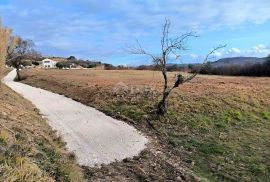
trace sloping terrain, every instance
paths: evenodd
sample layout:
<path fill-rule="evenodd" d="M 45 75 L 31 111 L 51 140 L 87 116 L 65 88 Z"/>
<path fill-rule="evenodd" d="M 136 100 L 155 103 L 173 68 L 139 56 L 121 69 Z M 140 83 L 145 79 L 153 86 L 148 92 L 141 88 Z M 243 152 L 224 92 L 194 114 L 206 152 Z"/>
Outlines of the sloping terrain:
<path fill-rule="evenodd" d="M 43 119 L 36 108 L 29 102 L 25 100 L 20 96 L 2 84 L 0 84 L 1 93 L 0 96 L 0 171 L 0 181 L 6 182 L 15 181 L 22 181 L 33 182 L 42 181 L 46 182 L 51 181 L 84 181 L 81 168 L 77 166 L 73 153 L 68 153 L 65 149 L 65 144 L 48 125 L 45 119 Z"/>
<path fill-rule="evenodd" d="M 270 78 L 206 76 L 199 76 L 173 92 L 169 99 L 169 112 L 166 118 L 156 118 L 154 114 L 156 105 L 162 86 L 162 78 L 159 72 L 145 71 L 104 71 L 82 70 L 25 70 L 26 79 L 22 82 L 62 94 L 103 111 L 117 118 L 123 118 L 140 130 L 153 136 L 157 141 L 154 152 L 145 151 L 138 159 L 127 160 L 121 163 L 104 166 L 100 169 L 87 169 L 88 179 L 99 179 L 103 176 L 123 177 L 127 174 L 139 180 L 168 179 L 184 179 L 175 174 L 178 165 L 188 167 L 203 179 L 210 181 L 268 181 L 270 173 L 270 150 Z M 167 162 L 162 162 L 159 157 L 151 157 L 159 154 L 162 153 Z M 170 73 L 170 79 L 173 79 L 174 73 Z"/>

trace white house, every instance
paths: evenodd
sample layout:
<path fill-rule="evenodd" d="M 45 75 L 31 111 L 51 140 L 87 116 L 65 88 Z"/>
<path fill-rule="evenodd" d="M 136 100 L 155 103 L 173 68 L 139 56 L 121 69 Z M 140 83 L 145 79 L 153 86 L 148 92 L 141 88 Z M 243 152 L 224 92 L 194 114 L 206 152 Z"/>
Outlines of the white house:
<path fill-rule="evenodd" d="M 56 68 L 56 64 L 57 62 L 53 60 L 47 58 L 43 60 L 42 61 L 42 68 L 48 69 L 51 68 Z"/>

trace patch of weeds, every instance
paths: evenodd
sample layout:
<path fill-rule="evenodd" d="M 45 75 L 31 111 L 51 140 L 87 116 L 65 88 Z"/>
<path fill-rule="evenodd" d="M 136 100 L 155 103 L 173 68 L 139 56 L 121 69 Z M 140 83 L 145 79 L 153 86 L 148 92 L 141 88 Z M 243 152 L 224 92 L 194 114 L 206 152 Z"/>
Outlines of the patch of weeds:
<path fill-rule="evenodd" d="M 66 142 L 63 141 L 61 137 L 62 136 L 54 136 L 56 137 L 51 136 L 53 137 L 53 141 L 59 145 L 61 147 L 65 147 L 66 146 Z M 55 134 L 56 134 L 56 133 L 55 132 Z"/>
<path fill-rule="evenodd" d="M 266 176 L 268 172 L 267 173 L 267 169 L 266 166 L 262 164 L 250 163 L 248 167 L 250 172 L 254 175 L 257 176 Z"/>
<path fill-rule="evenodd" d="M 9 147 L 8 152 L 11 154 L 18 155 L 22 155 L 23 157 L 26 153 L 27 152 L 24 147 L 27 147 L 17 143 L 15 143 L 13 144 Z"/>
<path fill-rule="evenodd" d="M 122 115 L 127 116 L 132 119 L 137 121 L 141 121 L 142 117 L 144 114 L 144 112 L 139 108 L 133 105 L 121 105 L 114 108 L 114 110 Z"/>
<path fill-rule="evenodd" d="M 199 140 L 198 142 L 195 138 L 191 138 L 188 136 L 181 136 L 174 134 L 170 133 L 168 138 L 169 144 L 173 145 L 175 147 L 183 147 L 187 150 L 189 151 L 193 151 L 195 149 L 200 145 Z"/>
<path fill-rule="evenodd" d="M 197 140 L 193 139 L 188 139 L 190 140 L 185 141 L 184 146 L 188 151 L 192 151 L 193 150 L 199 146 L 199 142 Z"/>
<path fill-rule="evenodd" d="M 245 120 L 245 117 L 242 112 L 235 110 L 231 110 L 229 111 L 224 113 L 222 117 L 221 117 L 222 119 L 228 126 L 232 126 L 240 124 Z"/>
<path fill-rule="evenodd" d="M 26 137 L 26 135 L 25 130 L 24 130 L 20 128 L 15 126 L 15 127 L 12 128 L 15 133 L 16 131 L 15 136 L 16 140 L 27 140 Z"/>
<path fill-rule="evenodd" d="M 24 134 L 17 132 L 15 135 L 16 140 L 26 140 L 26 137 L 22 135 Z"/>
<path fill-rule="evenodd" d="M 7 145 L 7 143 L 5 139 L 1 137 L 0 138 L 0 145 Z"/>
<path fill-rule="evenodd" d="M 175 147 L 177 147 L 181 146 L 182 142 L 180 138 L 171 136 L 168 138 L 169 144 L 170 144 L 174 146 Z"/>
<path fill-rule="evenodd" d="M 241 112 L 239 111 L 232 111 L 231 114 L 233 118 L 239 121 L 242 121 L 244 117 L 243 116 Z"/>
<path fill-rule="evenodd" d="M 55 151 L 56 150 L 54 150 L 48 146 L 42 141 L 38 143 L 38 148 L 41 153 L 45 154 L 48 161 L 53 162 L 58 161 L 56 160 L 60 157 L 59 156 Z"/>
<path fill-rule="evenodd" d="M 73 160 L 73 162 L 76 158 L 76 156 L 74 152 L 72 152 L 68 154 L 68 158 L 69 160 Z"/>
<path fill-rule="evenodd" d="M 221 171 L 217 172 L 218 173 L 213 173 L 207 170 L 207 168 L 200 168 L 196 167 L 195 170 L 197 175 L 201 176 L 202 178 L 202 182 L 210 182 L 208 181 L 217 182 L 223 181 L 230 182 L 234 182 L 238 181 L 237 179 L 232 176 L 228 174 L 226 174 Z"/>
<path fill-rule="evenodd" d="M 3 130 L 3 131 L 0 132 L 0 145 L 7 145 L 9 137 L 9 133 L 8 133 Z"/>
<path fill-rule="evenodd" d="M 270 112 L 264 111 L 260 113 L 261 117 L 266 120 L 269 120 L 270 122 Z"/>
<path fill-rule="evenodd" d="M 213 139 L 209 139 L 207 140 L 202 142 L 202 144 L 198 147 L 199 151 L 207 155 L 221 155 L 225 153 L 225 152 L 229 152 L 230 150 L 230 149 L 226 144 L 222 144 Z"/>
<path fill-rule="evenodd" d="M 70 181 L 69 174 L 68 172 L 61 168 L 61 162 L 62 164 L 61 157 L 55 150 L 55 149 L 45 144 L 43 140 L 40 140 L 36 143 L 38 143 L 38 148 L 40 152 L 39 154 L 38 152 L 38 156 L 36 156 L 39 160 L 38 164 L 40 168 L 44 170 L 50 174 L 52 176 L 53 176 L 56 181 Z"/>
<path fill-rule="evenodd" d="M 219 129 L 224 130 L 228 128 L 229 127 L 225 124 L 227 123 L 225 123 L 221 121 L 222 122 L 219 122 L 215 123 L 215 126 Z"/>

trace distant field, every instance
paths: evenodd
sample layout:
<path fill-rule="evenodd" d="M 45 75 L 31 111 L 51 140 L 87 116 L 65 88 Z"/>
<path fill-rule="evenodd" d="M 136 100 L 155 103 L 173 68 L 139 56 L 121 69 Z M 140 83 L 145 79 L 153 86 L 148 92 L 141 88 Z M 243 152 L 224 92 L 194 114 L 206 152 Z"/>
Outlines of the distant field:
<path fill-rule="evenodd" d="M 198 176 L 213 181 L 227 180 L 236 181 L 269 181 L 270 170 L 270 78 L 236 77 L 206 76 L 199 76 L 174 91 L 169 100 L 169 112 L 167 118 L 159 119 L 153 115 L 154 109 L 162 88 L 162 78 L 159 72 L 147 71 L 113 71 L 91 70 L 39 70 L 24 70 L 23 74 L 27 78 L 22 82 L 35 86 L 47 89 L 67 96 L 86 104 L 97 108 L 115 117 L 125 118 L 133 120 L 133 124 L 143 132 L 147 133 L 149 123 L 153 126 L 159 140 L 167 151 L 172 151 L 173 155 L 181 160 L 183 164 L 195 172 Z M 170 79 L 173 79 L 174 73 L 170 73 Z"/>

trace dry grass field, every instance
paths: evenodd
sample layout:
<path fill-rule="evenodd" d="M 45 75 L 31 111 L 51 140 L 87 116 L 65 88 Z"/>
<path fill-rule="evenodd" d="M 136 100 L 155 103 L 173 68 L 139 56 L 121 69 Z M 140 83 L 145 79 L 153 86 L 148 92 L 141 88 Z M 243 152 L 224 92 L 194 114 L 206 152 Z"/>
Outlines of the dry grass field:
<path fill-rule="evenodd" d="M 156 140 L 161 150 L 165 151 L 167 157 L 181 161 L 182 165 L 190 169 L 201 178 L 213 181 L 269 181 L 270 171 L 270 78 L 206 76 L 199 76 L 174 91 L 169 99 L 169 114 L 164 118 L 157 118 L 154 113 L 157 102 L 161 92 L 162 84 L 162 78 L 159 72 L 147 71 L 113 71 L 91 70 L 37 70 L 24 70 L 23 74 L 25 78 L 24 83 L 49 90 L 69 97 L 96 108 L 114 117 L 123 119 L 136 127 Z M 88 169 L 89 179 L 96 179 L 100 176 L 112 175 L 123 175 L 127 174 L 136 176 L 140 180 L 151 180 L 156 179 L 154 175 L 159 175 L 165 179 L 170 174 L 174 175 L 175 168 L 169 168 L 168 165 L 158 168 L 153 167 L 151 155 L 146 154 L 140 164 L 128 161 L 98 169 Z M 173 79 L 174 73 L 170 73 L 170 79 Z M 123 170 L 124 166 L 129 171 Z M 136 164 L 140 168 L 135 168 Z"/>

